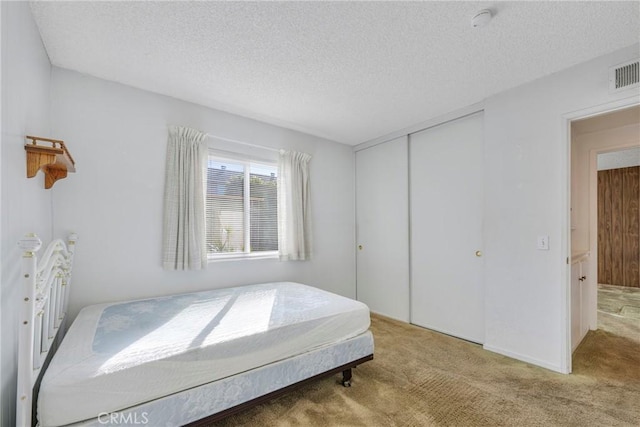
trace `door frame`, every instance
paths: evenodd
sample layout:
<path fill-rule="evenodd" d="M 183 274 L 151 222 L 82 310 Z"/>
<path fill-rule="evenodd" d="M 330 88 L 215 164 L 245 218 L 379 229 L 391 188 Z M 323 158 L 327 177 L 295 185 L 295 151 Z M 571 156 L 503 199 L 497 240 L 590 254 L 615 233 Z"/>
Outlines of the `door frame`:
<path fill-rule="evenodd" d="M 640 98 L 635 95 L 614 101 L 563 114 L 561 120 L 562 131 L 561 156 L 561 163 L 562 167 L 561 174 L 561 231 L 561 253 L 565 254 L 567 260 L 562 260 L 561 273 L 561 283 L 566 284 L 561 289 L 560 301 L 565 313 L 561 313 L 561 321 L 564 322 L 561 352 L 562 356 L 560 370 L 565 373 L 572 373 L 571 320 L 571 231 L 571 122 L 577 120 L 584 119 L 640 105 Z M 597 253 L 593 253 L 594 248 L 590 247 L 590 273 L 597 262 Z M 590 309 L 594 307 L 593 301 L 590 301 Z M 595 320 L 590 317 L 590 323 Z M 593 219 L 590 216 L 590 224 Z"/>

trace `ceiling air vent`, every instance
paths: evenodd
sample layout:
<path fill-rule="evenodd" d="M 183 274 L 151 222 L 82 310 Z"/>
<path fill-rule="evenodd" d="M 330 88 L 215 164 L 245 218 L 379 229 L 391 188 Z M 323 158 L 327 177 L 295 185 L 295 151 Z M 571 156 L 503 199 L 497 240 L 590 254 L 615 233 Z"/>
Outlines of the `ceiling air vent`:
<path fill-rule="evenodd" d="M 610 92 L 615 92 L 640 86 L 640 60 L 634 60 L 610 68 L 610 74 L 609 78 L 610 88 Z"/>

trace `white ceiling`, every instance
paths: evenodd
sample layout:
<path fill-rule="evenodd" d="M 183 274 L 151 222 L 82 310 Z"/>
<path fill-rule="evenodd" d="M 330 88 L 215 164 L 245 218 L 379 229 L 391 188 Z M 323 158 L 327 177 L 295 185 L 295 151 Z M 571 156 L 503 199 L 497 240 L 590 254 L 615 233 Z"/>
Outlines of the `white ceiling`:
<path fill-rule="evenodd" d="M 53 65 L 77 71 L 345 143 L 358 144 L 483 100 L 491 95 L 640 41 L 640 8 L 638 2 L 216 2 L 68 2 L 31 2 L 31 8 Z M 485 28 L 473 29 L 469 21 L 474 14 L 487 6 L 495 12 L 495 17 Z"/>

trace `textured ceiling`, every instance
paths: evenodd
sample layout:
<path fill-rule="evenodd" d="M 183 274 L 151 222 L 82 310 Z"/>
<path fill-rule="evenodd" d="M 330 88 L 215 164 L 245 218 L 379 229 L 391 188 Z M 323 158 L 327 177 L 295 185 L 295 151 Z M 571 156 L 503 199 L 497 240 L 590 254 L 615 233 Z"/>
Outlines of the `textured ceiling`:
<path fill-rule="evenodd" d="M 361 143 L 480 101 L 493 94 L 640 41 L 640 8 L 637 1 L 627 2 L 56 2 L 31 2 L 31 7 L 51 61 L 54 65 L 279 125 L 349 144 Z M 471 16 L 488 6 L 497 14 L 487 27 L 475 29 L 470 25 Z"/>

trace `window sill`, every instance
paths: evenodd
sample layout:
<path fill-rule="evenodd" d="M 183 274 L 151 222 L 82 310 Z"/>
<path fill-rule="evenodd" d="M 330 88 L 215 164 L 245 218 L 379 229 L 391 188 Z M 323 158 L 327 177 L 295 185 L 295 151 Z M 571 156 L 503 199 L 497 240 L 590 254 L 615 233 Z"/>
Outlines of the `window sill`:
<path fill-rule="evenodd" d="M 236 261 L 247 260 L 270 259 L 279 259 L 278 251 L 268 251 L 270 252 L 248 253 L 238 253 L 224 254 L 208 255 L 208 263 L 212 263 L 224 261 Z"/>

